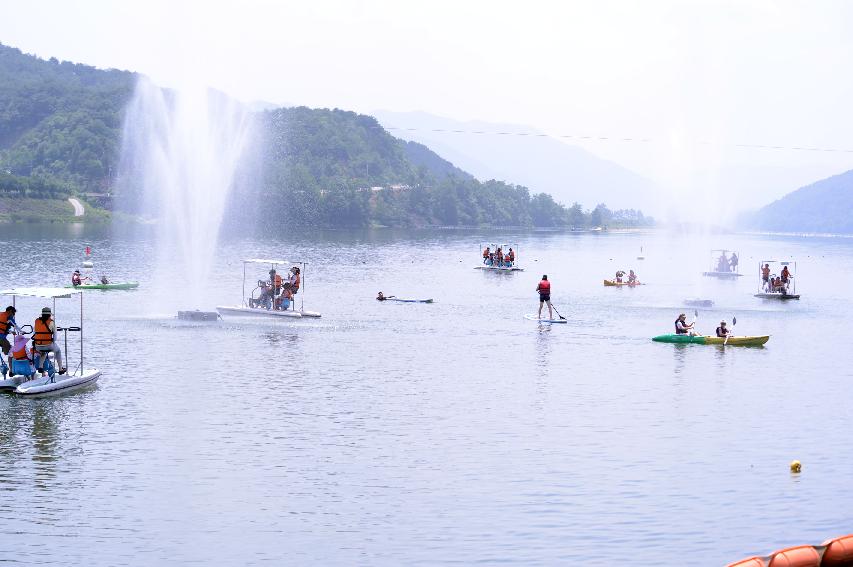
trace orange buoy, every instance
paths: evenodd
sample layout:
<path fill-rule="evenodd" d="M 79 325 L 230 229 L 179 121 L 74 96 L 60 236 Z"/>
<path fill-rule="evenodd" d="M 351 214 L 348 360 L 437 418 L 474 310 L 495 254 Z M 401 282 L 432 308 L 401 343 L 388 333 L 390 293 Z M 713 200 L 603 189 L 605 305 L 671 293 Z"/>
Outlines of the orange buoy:
<path fill-rule="evenodd" d="M 821 567 L 853 567 L 853 534 L 826 541 L 823 545 L 826 546 L 821 564 Z"/>
<path fill-rule="evenodd" d="M 781 550 L 773 554 L 767 567 L 820 567 L 821 563 L 821 557 L 817 550 L 812 546 L 808 545 L 802 545 Z"/>
<path fill-rule="evenodd" d="M 766 567 L 766 563 L 764 561 L 761 557 L 756 556 L 749 558 L 727 565 L 726 567 Z"/>

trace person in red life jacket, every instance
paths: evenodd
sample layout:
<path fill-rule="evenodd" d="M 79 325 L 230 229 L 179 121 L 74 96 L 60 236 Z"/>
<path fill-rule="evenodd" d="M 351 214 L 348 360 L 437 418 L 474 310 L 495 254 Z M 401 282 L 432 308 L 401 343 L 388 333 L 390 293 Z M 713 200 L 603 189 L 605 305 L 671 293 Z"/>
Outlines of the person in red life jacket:
<path fill-rule="evenodd" d="M 511 268 L 515 261 L 515 254 L 511 246 L 508 253 L 506 256 L 506 260 Z"/>
<path fill-rule="evenodd" d="M 541 280 L 537 286 L 536 290 L 539 294 L 539 299 L 540 301 L 538 314 L 538 318 L 541 319 L 543 303 L 547 303 L 549 312 L 549 320 L 553 320 L 553 314 L 550 299 L 551 286 L 547 275 L 543 275 Z"/>
<path fill-rule="evenodd" d="M 2 350 L 3 354 L 8 356 L 12 346 L 8 339 L 10 328 L 14 329 L 16 333 L 21 333 L 20 329 L 15 321 L 14 316 L 16 312 L 16 308 L 13 306 L 8 306 L 0 315 L 0 347 Z"/>
<path fill-rule="evenodd" d="M 62 353 L 55 341 L 55 324 L 52 318 L 52 312 L 50 307 L 43 307 L 41 317 L 35 320 L 33 327 L 34 331 L 32 338 L 35 349 L 40 355 L 39 360 L 39 371 L 44 371 L 44 363 L 47 357 L 47 353 L 52 352 L 59 367 L 59 374 L 63 374 L 67 371 L 63 365 Z"/>
<path fill-rule="evenodd" d="M 483 254 L 483 264 L 487 264 L 489 259 L 491 255 L 490 247 L 488 246 L 484 249 Z"/>
<path fill-rule="evenodd" d="M 785 266 L 784 266 L 780 274 L 782 283 L 786 284 L 788 283 L 791 276 L 787 265 Z"/>

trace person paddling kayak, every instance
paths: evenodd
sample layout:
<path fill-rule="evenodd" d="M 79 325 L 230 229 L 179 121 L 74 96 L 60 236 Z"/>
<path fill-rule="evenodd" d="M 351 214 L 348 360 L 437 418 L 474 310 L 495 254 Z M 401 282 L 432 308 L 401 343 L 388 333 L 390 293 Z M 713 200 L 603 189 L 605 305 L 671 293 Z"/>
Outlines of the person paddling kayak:
<path fill-rule="evenodd" d="M 551 289 L 550 282 L 547 275 L 543 275 L 541 280 L 537 286 L 536 290 L 539 294 L 539 299 L 540 301 L 538 314 L 538 318 L 541 319 L 543 303 L 547 303 L 549 312 L 549 320 L 553 320 L 553 315 L 552 306 L 550 300 L 550 293 Z"/>
<path fill-rule="evenodd" d="M 722 338 L 729 336 L 731 331 L 727 328 L 727 324 L 725 320 L 720 322 L 720 326 L 716 328 L 716 336 Z"/>
<path fill-rule="evenodd" d="M 388 299 L 392 299 L 396 297 L 394 295 L 386 296 L 384 295 L 382 291 L 379 291 L 377 297 L 375 298 L 379 301 L 384 301 Z"/>
<path fill-rule="evenodd" d="M 696 334 L 693 328 L 695 323 L 686 324 L 686 314 L 682 313 L 678 316 L 675 322 L 675 329 L 676 335 L 686 335 L 695 336 Z"/>

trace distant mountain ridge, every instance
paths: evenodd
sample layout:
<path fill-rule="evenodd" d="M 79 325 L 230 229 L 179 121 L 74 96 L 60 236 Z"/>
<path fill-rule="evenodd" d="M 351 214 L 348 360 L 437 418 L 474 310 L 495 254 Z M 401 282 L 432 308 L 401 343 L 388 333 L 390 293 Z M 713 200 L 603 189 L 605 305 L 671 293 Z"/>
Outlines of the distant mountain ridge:
<path fill-rule="evenodd" d="M 599 157 L 584 149 L 547 136 L 539 136 L 540 132 L 526 126 L 475 121 L 463 122 L 422 112 L 395 112 L 379 110 L 373 113 L 383 125 L 398 137 L 423 143 L 479 179 L 511 180 L 547 193 L 563 204 L 578 202 L 589 209 L 602 202 L 621 208 L 648 208 L 654 201 L 654 183 L 625 167 Z"/>
<path fill-rule="evenodd" d="M 753 213 L 745 215 L 739 224 L 747 228 L 770 231 L 791 232 L 853 234 L 853 169 L 805 186 L 766 206 Z"/>

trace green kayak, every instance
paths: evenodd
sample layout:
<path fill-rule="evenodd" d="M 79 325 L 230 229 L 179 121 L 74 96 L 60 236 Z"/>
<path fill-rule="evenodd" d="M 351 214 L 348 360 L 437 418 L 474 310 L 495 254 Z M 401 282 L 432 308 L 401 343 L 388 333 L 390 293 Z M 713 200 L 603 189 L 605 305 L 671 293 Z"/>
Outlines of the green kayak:
<path fill-rule="evenodd" d="M 759 346 L 763 345 L 769 340 L 770 336 L 736 336 L 730 337 L 726 343 L 725 338 L 706 336 L 694 336 L 684 335 L 669 334 L 657 336 L 652 338 L 653 341 L 658 342 L 681 344 L 725 345 L 728 346 Z"/>
<path fill-rule="evenodd" d="M 115 283 L 101 284 L 102 283 L 83 284 L 76 286 L 69 285 L 64 287 L 85 290 L 125 290 L 134 289 L 139 286 L 139 282 L 119 282 Z"/>

